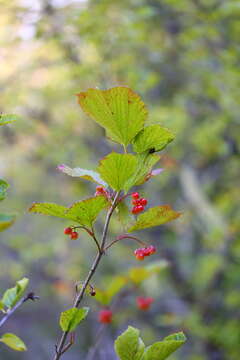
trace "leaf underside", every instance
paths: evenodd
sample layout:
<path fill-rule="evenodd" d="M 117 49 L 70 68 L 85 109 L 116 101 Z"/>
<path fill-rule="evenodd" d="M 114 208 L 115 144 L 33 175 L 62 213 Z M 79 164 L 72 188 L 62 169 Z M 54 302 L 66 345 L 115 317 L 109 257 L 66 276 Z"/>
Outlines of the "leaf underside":
<path fill-rule="evenodd" d="M 64 173 L 65 173 L 70 176 L 75 177 L 79 177 L 84 179 L 101 185 L 105 187 L 107 187 L 107 184 L 103 181 L 98 173 L 94 171 L 80 168 L 79 167 L 73 168 L 71 168 L 66 165 L 63 164 L 58 166 L 58 169 Z"/>
<path fill-rule="evenodd" d="M 25 351 L 27 350 L 26 346 L 22 340 L 18 337 L 15 335 L 11 333 L 6 333 L 0 338 L 0 342 L 4 343 L 6 345 L 12 349 L 16 351 Z"/>

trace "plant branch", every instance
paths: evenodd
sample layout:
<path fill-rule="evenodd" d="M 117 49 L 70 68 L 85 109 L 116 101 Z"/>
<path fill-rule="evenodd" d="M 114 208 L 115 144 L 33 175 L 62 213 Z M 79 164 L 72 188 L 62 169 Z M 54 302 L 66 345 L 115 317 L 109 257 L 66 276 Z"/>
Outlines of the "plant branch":
<path fill-rule="evenodd" d="M 25 302 L 29 300 L 36 301 L 34 300 L 39 299 L 38 295 L 37 297 L 33 292 L 28 293 L 25 297 L 21 298 L 13 308 L 9 310 L 6 314 L 0 321 L 0 326 L 1 328 L 4 324 L 15 311 Z"/>
<path fill-rule="evenodd" d="M 138 238 L 125 234 L 127 235 L 121 235 L 119 236 L 108 245 L 106 246 L 104 250 L 106 251 L 107 250 L 113 245 L 119 241 L 125 239 L 131 239 L 137 241 L 137 242 L 145 247 L 147 247 L 147 244 L 139 239 Z"/>
<path fill-rule="evenodd" d="M 76 296 L 73 307 L 78 308 L 81 302 L 88 285 L 96 270 L 101 259 L 104 254 L 104 251 L 106 240 L 108 230 L 111 217 L 117 205 L 117 202 L 120 192 L 117 192 L 113 200 L 112 204 L 107 213 L 105 222 L 103 230 L 101 242 L 100 246 L 100 250 L 96 256 L 91 268 L 83 284 L 81 289 L 77 295 Z M 66 352 L 66 348 L 65 344 L 69 333 L 70 332 L 67 331 L 63 332 L 60 340 L 58 345 L 56 347 L 56 352 L 54 358 L 54 360 L 59 360 L 63 354 L 64 353 Z M 69 346 L 67 349 L 68 350 Z"/>

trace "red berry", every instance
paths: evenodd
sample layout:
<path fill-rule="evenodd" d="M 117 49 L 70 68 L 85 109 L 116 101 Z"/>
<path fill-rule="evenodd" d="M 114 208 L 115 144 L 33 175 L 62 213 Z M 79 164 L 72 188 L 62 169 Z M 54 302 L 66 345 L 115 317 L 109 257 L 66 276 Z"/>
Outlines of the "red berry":
<path fill-rule="evenodd" d="M 132 200 L 132 204 L 136 206 L 140 204 L 139 201 L 140 200 L 134 199 Z"/>
<path fill-rule="evenodd" d="M 143 198 L 142 197 L 139 201 L 139 202 L 142 206 L 146 206 L 148 202 L 147 199 Z"/>
<path fill-rule="evenodd" d="M 155 253 L 156 252 L 156 248 L 152 245 L 151 244 L 148 248 L 148 250 L 150 254 L 151 255 Z"/>
<path fill-rule="evenodd" d="M 133 214 L 137 214 L 138 212 L 137 206 L 134 206 L 131 211 Z"/>
<path fill-rule="evenodd" d="M 134 192 L 133 194 L 132 192 L 132 198 L 135 199 L 139 199 L 139 193 L 138 192 Z"/>
<path fill-rule="evenodd" d="M 142 205 L 139 205 L 136 207 L 137 213 L 144 211 L 144 207 Z"/>
<path fill-rule="evenodd" d="M 72 228 L 70 227 L 68 227 L 64 229 L 64 234 L 68 235 L 72 234 Z"/>
<path fill-rule="evenodd" d="M 151 297 L 137 297 L 136 300 L 137 305 L 139 309 L 144 310 L 148 310 L 153 302 L 154 302 L 154 299 Z"/>
<path fill-rule="evenodd" d="M 144 250 L 143 248 L 138 248 L 140 249 L 136 249 L 134 252 L 135 256 L 137 260 L 144 260 L 145 254 L 144 255 Z"/>
<path fill-rule="evenodd" d="M 70 236 L 72 240 L 76 240 L 77 239 L 79 235 L 78 232 L 74 231 L 75 232 L 72 232 Z"/>
<path fill-rule="evenodd" d="M 112 311 L 105 309 L 107 310 L 101 310 L 98 315 L 98 321 L 102 323 L 111 323 L 112 321 Z"/>

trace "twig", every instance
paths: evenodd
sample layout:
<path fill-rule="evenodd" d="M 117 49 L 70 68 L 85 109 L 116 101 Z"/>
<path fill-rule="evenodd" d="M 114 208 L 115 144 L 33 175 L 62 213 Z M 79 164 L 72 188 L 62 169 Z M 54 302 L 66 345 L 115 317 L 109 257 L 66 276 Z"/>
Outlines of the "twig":
<path fill-rule="evenodd" d="M 90 281 L 94 274 L 102 257 L 104 253 L 105 244 L 108 230 L 111 217 L 117 205 L 117 202 L 120 192 L 117 192 L 112 203 L 112 204 L 107 213 L 105 222 L 103 230 L 100 248 L 100 250 L 96 256 L 91 268 L 85 280 L 81 289 L 77 295 L 76 296 L 73 307 L 78 308 Z M 63 332 L 60 340 L 58 345 L 56 346 L 56 350 L 54 358 L 54 360 L 59 360 L 63 354 L 66 350 L 65 345 L 69 332 L 65 331 L 66 332 Z"/>
<path fill-rule="evenodd" d="M 131 239 L 136 241 L 140 244 L 146 247 L 147 247 L 147 244 L 139 239 L 138 238 L 125 234 L 127 235 L 121 235 L 119 236 L 108 245 L 106 246 L 104 250 L 106 251 L 107 250 L 113 245 L 119 241 L 125 239 Z"/>
<path fill-rule="evenodd" d="M 4 324 L 15 311 L 25 302 L 29 300 L 36 301 L 34 300 L 39 299 L 38 295 L 37 297 L 33 292 L 28 293 L 25 297 L 21 298 L 13 308 L 7 312 L 5 316 L 1 319 L 0 323 L 0 327 L 4 325 Z"/>

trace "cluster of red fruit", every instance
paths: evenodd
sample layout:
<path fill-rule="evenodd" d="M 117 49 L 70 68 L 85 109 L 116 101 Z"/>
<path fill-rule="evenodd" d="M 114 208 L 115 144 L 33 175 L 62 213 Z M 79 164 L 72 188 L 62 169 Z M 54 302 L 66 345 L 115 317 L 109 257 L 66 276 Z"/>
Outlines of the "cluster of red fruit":
<path fill-rule="evenodd" d="M 139 309 L 144 310 L 148 310 L 153 302 L 154 302 L 154 299 L 151 297 L 137 297 L 136 299 L 136 303 Z"/>
<path fill-rule="evenodd" d="M 64 229 L 64 234 L 69 235 L 72 240 L 76 240 L 79 236 L 78 232 L 74 231 L 73 230 L 71 227 L 68 227 Z"/>
<path fill-rule="evenodd" d="M 134 192 L 133 194 L 132 192 L 132 201 L 133 207 L 131 211 L 133 214 L 137 214 L 143 211 L 144 211 L 145 207 L 147 204 L 147 200 L 144 198 L 140 198 L 139 194 L 138 192 Z"/>
<path fill-rule="evenodd" d="M 108 193 L 106 189 L 105 188 L 101 186 L 98 186 L 96 187 L 95 196 L 103 195 L 107 197 L 108 197 Z"/>
<path fill-rule="evenodd" d="M 140 248 L 136 249 L 134 252 L 135 256 L 137 260 L 144 260 L 144 257 L 149 256 L 155 253 L 156 252 L 156 248 L 152 245 L 148 246 L 150 247 Z"/>

